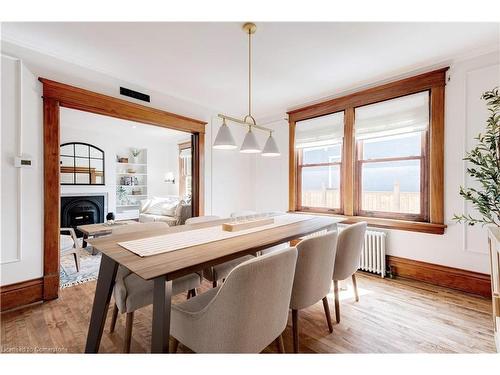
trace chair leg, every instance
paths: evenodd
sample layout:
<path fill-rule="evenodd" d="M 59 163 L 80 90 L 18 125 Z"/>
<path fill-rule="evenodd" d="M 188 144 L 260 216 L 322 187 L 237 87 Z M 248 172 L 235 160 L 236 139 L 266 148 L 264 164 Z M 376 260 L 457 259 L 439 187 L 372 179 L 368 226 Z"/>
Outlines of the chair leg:
<path fill-rule="evenodd" d="M 73 254 L 74 258 L 77 272 L 79 272 L 80 268 L 80 261 L 79 256 L 76 252 L 74 253 Z"/>
<path fill-rule="evenodd" d="M 194 287 L 191 291 L 191 293 L 192 297 L 196 297 L 197 295 L 196 287 L 195 289 Z"/>
<path fill-rule="evenodd" d="M 293 343 L 294 353 L 298 353 L 299 351 L 299 347 L 298 320 L 298 310 L 293 309 L 292 312 L 292 319 L 293 339 Z"/>
<path fill-rule="evenodd" d="M 328 326 L 330 334 L 331 333 L 333 332 L 333 327 L 331 319 L 330 311 L 327 297 L 325 296 L 322 300 Z"/>
<path fill-rule="evenodd" d="M 110 331 L 108 332 L 112 333 L 114 332 L 117 319 L 118 315 L 118 308 L 116 304 L 117 303 L 115 303 L 112 314 L 112 317 L 110 327 Z"/>
<path fill-rule="evenodd" d="M 171 353 L 176 353 L 178 349 L 179 341 L 174 337 L 172 337 L 173 341 L 172 344 L 172 348 Z"/>
<path fill-rule="evenodd" d="M 354 273 L 352 276 L 353 290 L 354 288 L 355 297 L 355 301 L 358 302 L 359 302 L 359 295 L 358 291 L 356 277 Z"/>
<path fill-rule="evenodd" d="M 132 331 L 134 316 L 134 312 L 131 312 L 126 314 L 126 329 L 125 333 L 124 342 L 123 352 L 126 353 L 130 353 L 131 339 Z"/>
<path fill-rule="evenodd" d="M 187 295 L 187 299 L 191 299 L 189 298 L 194 297 L 196 296 L 196 289 L 190 289 L 189 291 L 188 289 Z"/>
<path fill-rule="evenodd" d="M 335 304 L 335 308 L 336 322 L 339 323 L 340 321 L 340 315 L 339 296 L 339 289 L 338 280 L 334 280 L 334 292 Z"/>
<path fill-rule="evenodd" d="M 217 280 L 214 279 L 213 284 L 213 288 L 216 288 L 218 285 Z"/>
<path fill-rule="evenodd" d="M 281 354 L 285 353 L 284 344 L 282 335 L 279 335 L 275 341 L 277 346 L 278 353 L 282 353 Z"/>

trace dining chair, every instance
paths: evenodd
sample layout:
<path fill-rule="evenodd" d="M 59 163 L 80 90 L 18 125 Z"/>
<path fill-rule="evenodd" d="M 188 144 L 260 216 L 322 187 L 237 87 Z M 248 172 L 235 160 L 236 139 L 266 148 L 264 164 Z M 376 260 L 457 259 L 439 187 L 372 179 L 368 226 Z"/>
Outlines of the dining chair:
<path fill-rule="evenodd" d="M 361 253 L 364 245 L 364 241 L 367 224 L 365 221 L 347 226 L 341 230 L 338 236 L 337 247 L 337 252 L 333 272 L 334 293 L 336 322 L 340 322 L 339 286 L 339 281 L 344 280 L 351 276 L 355 297 L 355 301 L 358 302 L 359 298 L 355 273 L 358 270 Z"/>
<path fill-rule="evenodd" d="M 242 263 L 255 257 L 251 255 L 246 255 L 236 259 L 212 266 L 208 268 L 203 270 L 203 277 L 208 280 L 212 282 L 213 287 L 217 287 L 219 281 L 223 281 L 231 271 L 235 267 L 241 263 Z M 193 217 L 186 220 L 185 224 L 188 225 L 204 223 L 220 220 L 221 218 L 218 216 L 211 215 L 213 216 L 205 216 Z"/>
<path fill-rule="evenodd" d="M 125 353 L 129 353 L 130 349 L 134 316 L 134 312 L 140 308 L 153 304 L 153 297 L 154 281 L 147 281 L 138 276 L 122 266 L 118 266 L 113 293 L 115 304 L 113 309 L 110 327 L 110 333 L 114 332 L 119 313 L 126 314 L 126 323 L 123 350 Z M 172 295 L 176 295 L 187 291 L 187 297 L 188 299 L 197 295 L 196 290 L 201 284 L 202 280 L 201 274 L 197 273 L 192 273 L 176 279 L 172 283 Z M 125 225 L 113 228 L 113 235 L 160 229 L 168 229 L 169 227 L 166 223 L 160 222 L 150 223 Z"/>
<path fill-rule="evenodd" d="M 80 256 L 79 252 L 82 248 L 81 247 L 80 242 L 76 235 L 74 228 L 68 227 L 70 228 L 60 228 L 60 246 L 61 256 L 73 255 L 77 273 L 80 269 Z M 61 234 L 65 232 L 69 233 L 69 235 L 65 234 Z"/>
<path fill-rule="evenodd" d="M 171 335 L 174 339 L 172 351 L 176 353 L 179 342 L 195 352 L 208 353 L 259 353 L 275 340 L 279 352 L 285 352 L 281 334 L 286 328 L 297 254 L 297 248 L 288 248 L 259 257 L 254 258 L 239 265 L 231 271 L 222 285 L 182 303 L 172 305 L 171 316 Z"/>
<path fill-rule="evenodd" d="M 333 231 L 322 235 L 309 238 L 303 240 L 297 244 L 298 255 L 290 304 L 292 312 L 293 345 L 295 354 L 299 352 L 299 310 L 304 309 L 313 305 L 322 300 L 329 331 L 333 333 L 333 329 L 327 296 L 330 290 L 331 285 L 331 281 L 337 249 L 337 232 Z"/>

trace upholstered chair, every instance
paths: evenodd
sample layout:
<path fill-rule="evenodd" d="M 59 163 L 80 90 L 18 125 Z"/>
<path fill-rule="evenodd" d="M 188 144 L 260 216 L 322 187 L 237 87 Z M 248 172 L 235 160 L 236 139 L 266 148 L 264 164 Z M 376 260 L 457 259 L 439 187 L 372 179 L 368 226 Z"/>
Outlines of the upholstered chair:
<path fill-rule="evenodd" d="M 322 300 L 328 326 L 330 332 L 333 332 L 333 330 L 327 296 L 330 290 L 331 284 L 331 276 L 333 271 L 337 247 L 337 232 L 333 231 L 322 235 L 309 238 L 303 240 L 297 244 L 298 256 L 290 304 L 292 311 L 292 317 L 294 352 L 298 354 L 299 348 L 299 330 L 298 326 L 299 310 L 304 309 L 313 305 Z"/>
<path fill-rule="evenodd" d="M 153 304 L 153 292 L 154 282 L 144 280 L 124 267 L 119 265 L 117 272 L 113 293 L 115 302 L 110 327 L 110 333 L 114 332 L 115 327 L 118 316 L 118 313 L 126 314 L 126 325 L 123 351 L 126 353 L 130 352 L 134 312 L 140 308 Z M 201 274 L 196 273 L 192 273 L 172 281 L 172 295 L 180 294 L 187 291 L 187 298 L 196 296 L 196 289 L 201 285 L 202 279 Z M 164 228 L 167 229 L 168 225 L 162 222 L 153 222 L 155 223 L 134 224 L 113 228 L 113 235 L 138 231 L 156 230 Z"/>
<path fill-rule="evenodd" d="M 355 274 L 355 273 L 359 267 L 359 262 L 364 243 L 365 234 L 367 226 L 367 222 L 361 222 L 359 223 L 347 226 L 339 233 L 337 244 L 337 252 L 333 272 L 335 307 L 336 323 L 340 322 L 339 286 L 339 281 L 344 280 L 350 277 L 352 278 L 353 287 L 355 295 L 356 302 L 359 301 L 359 296 Z"/>
<path fill-rule="evenodd" d="M 81 246 L 79 241 L 73 228 L 60 228 L 60 246 L 61 256 L 73 255 L 77 272 L 79 272 L 80 268 L 80 256 L 79 251 L 81 250 Z M 61 234 L 65 232 L 70 234 Z"/>
<path fill-rule="evenodd" d="M 296 248 L 288 248 L 259 257 L 254 258 L 239 265 L 231 271 L 222 285 L 180 304 L 172 305 L 171 318 L 171 334 L 174 339 L 173 352 L 177 352 L 177 347 L 179 342 L 196 352 L 207 353 L 259 353 L 275 340 L 280 352 L 284 351 L 281 334 L 286 328 L 297 254 Z"/>
<path fill-rule="evenodd" d="M 230 261 L 219 264 L 203 270 L 203 277 L 208 280 L 212 282 L 213 287 L 217 287 L 219 281 L 223 281 L 234 267 L 241 263 L 254 258 L 252 255 L 246 255 Z M 222 219 L 218 216 L 200 216 L 198 217 L 193 217 L 186 220 L 185 225 L 191 225 L 205 223 Z"/>

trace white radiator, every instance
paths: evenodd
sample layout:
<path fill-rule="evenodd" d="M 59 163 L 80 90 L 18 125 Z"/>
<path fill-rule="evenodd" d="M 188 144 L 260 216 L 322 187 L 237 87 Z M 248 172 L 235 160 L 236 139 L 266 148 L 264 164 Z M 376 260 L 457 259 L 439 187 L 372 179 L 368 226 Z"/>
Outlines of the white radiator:
<path fill-rule="evenodd" d="M 381 275 L 382 279 L 385 277 L 386 269 L 386 234 L 385 232 L 367 229 L 365 236 L 364 246 L 360 258 L 360 262 L 359 269 L 365 271 Z M 339 232 L 343 229 L 344 225 L 339 225 Z"/>

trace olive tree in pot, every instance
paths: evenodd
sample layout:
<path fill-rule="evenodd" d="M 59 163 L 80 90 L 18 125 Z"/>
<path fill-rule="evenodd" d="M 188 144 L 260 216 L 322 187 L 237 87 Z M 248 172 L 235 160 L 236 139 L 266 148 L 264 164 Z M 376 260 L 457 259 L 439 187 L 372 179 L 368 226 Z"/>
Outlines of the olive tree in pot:
<path fill-rule="evenodd" d="M 460 223 L 466 223 L 471 226 L 476 224 L 500 226 L 500 93 L 498 87 L 490 91 L 485 92 L 481 97 L 486 101 L 489 112 L 485 133 L 480 134 L 475 138 L 478 142 L 476 146 L 470 151 L 466 153 L 464 160 L 468 161 L 470 165 L 467 169 L 467 173 L 479 183 L 477 188 L 467 187 L 469 188 L 460 187 L 460 195 L 467 201 L 471 202 L 481 216 L 479 217 L 474 217 L 470 214 L 466 214 L 454 215 L 453 219 Z"/>

